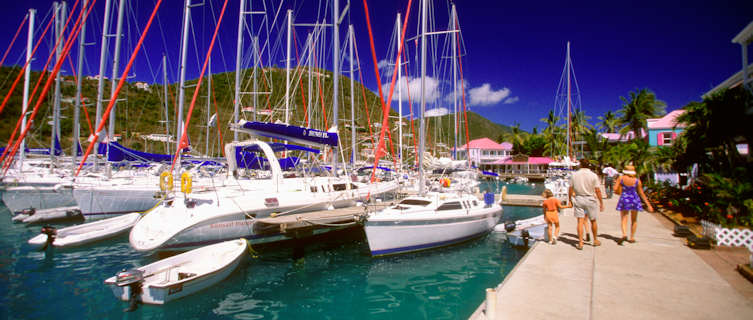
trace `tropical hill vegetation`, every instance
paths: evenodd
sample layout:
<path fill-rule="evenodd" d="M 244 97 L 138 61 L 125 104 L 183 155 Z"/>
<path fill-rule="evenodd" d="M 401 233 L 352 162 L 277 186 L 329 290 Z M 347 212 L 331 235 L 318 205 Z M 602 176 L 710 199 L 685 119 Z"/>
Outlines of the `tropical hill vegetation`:
<path fill-rule="evenodd" d="M 166 152 L 166 143 L 146 140 L 148 134 L 166 134 L 164 100 L 164 86 L 152 83 L 147 90 L 139 89 L 134 82 L 128 82 L 121 91 L 115 112 L 115 133 L 120 135 L 120 143 L 134 149 L 160 153 Z M 235 77 L 235 72 L 212 74 L 212 93 L 208 112 L 207 107 L 207 80 L 203 80 L 201 89 L 197 96 L 188 132 L 193 148 L 200 153 L 205 153 L 207 119 L 218 112 L 217 122 L 224 141 L 232 139 L 233 133 L 227 125 L 232 121 Z M 332 73 L 324 70 L 314 70 L 312 79 L 314 96 L 309 97 L 307 72 L 293 73 L 289 118 L 291 124 L 304 125 L 325 130 L 331 126 L 333 116 L 332 103 Z M 259 121 L 285 121 L 285 69 L 265 68 L 257 70 L 257 91 L 270 93 L 257 95 L 243 94 L 240 107 L 250 111 L 241 112 L 241 118 L 253 120 L 254 97 L 259 111 L 256 116 Z M 359 141 L 365 141 L 368 132 L 367 123 L 371 121 L 373 135 L 379 133 L 376 123 L 381 122 L 382 112 L 378 96 L 355 81 L 354 100 L 355 119 L 359 134 Z M 73 98 L 75 94 L 75 82 L 73 76 L 65 75 L 62 82 L 61 129 L 61 140 L 64 150 L 69 150 L 73 140 Z M 46 96 L 34 123 L 28 141 L 32 147 L 49 147 L 51 127 L 45 123 L 51 121 L 53 88 Z M 96 110 L 97 79 L 82 79 L 82 92 L 86 107 L 81 112 L 81 142 L 86 146 L 86 139 L 96 125 L 94 121 Z M 453 124 L 450 114 L 441 117 L 427 118 L 427 150 L 438 151 L 436 145 L 452 145 Z M 21 112 L 23 79 L 20 80 L 0 117 L 0 140 L 6 144 Z M 340 141 L 345 151 L 350 149 L 350 79 L 343 76 L 341 80 L 339 122 Z M 470 140 L 482 137 L 495 137 L 512 131 L 509 127 L 494 123 L 476 113 L 468 112 Z M 175 138 L 178 94 L 177 83 L 168 85 L 168 126 L 170 134 Z M 8 92 L 20 69 L 16 67 L 1 67 L 0 72 L 0 91 L 3 96 Z M 188 112 L 195 89 L 196 79 L 185 82 L 184 117 Z M 253 92 L 253 69 L 243 70 L 241 92 Z M 210 128 L 210 153 L 216 156 L 220 155 L 216 125 Z M 465 144 L 465 128 L 460 127 L 458 146 Z M 110 96 L 111 82 L 107 79 L 104 86 L 105 100 Z M 32 72 L 31 91 L 40 77 L 40 72 Z M 396 130 L 397 113 L 393 110 L 390 114 L 390 120 Z M 406 122 L 404 134 L 410 133 L 410 125 Z M 406 137 L 404 144 L 411 144 L 411 137 Z M 310 108 L 312 112 L 311 120 L 306 118 Z M 418 130 L 418 121 L 414 119 L 415 130 Z M 34 97 L 38 96 L 44 81 Z M 108 101 L 104 101 L 102 107 L 106 108 Z M 33 99 L 30 108 L 36 103 Z"/>

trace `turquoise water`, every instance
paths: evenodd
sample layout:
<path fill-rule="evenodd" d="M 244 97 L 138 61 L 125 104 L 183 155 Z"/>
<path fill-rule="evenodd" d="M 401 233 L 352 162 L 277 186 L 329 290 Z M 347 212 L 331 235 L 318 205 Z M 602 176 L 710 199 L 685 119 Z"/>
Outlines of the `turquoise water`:
<path fill-rule="evenodd" d="M 140 254 L 130 248 L 126 236 L 73 250 L 50 249 L 46 252 L 31 251 L 25 241 L 39 233 L 39 227 L 11 224 L 9 210 L 0 205 L 0 319 L 11 319 L 222 319 L 465 319 L 483 302 L 486 288 L 496 286 L 515 265 L 524 254 L 493 234 L 459 245 L 425 252 L 382 258 L 371 258 L 363 232 L 357 229 L 323 238 L 306 247 L 304 259 L 293 260 L 291 246 L 271 248 L 248 260 L 228 278 L 215 286 L 191 296 L 160 306 L 141 305 L 136 312 L 123 313 L 126 304 L 115 299 L 109 288 L 103 285 L 103 280 L 124 268 L 136 267 L 156 261 L 158 256 Z M 526 218 L 539 213 L 539 209 L 506 207 L 503 220 Z M 541 186 L 508 185 L 508 192 L 534 194 L 541 192 Z"/>

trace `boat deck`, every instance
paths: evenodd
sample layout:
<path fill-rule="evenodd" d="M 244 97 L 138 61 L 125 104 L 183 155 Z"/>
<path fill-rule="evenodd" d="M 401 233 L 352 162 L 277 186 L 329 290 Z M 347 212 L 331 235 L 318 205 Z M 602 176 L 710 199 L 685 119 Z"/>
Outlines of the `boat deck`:
<path fill-rule="evenodd" d="M 736 290 L 685 244 L 684 239 L 675 237 L 652 215 L 639 212 L 636 242 L 619 246 L 616 242 L 621 235 L 619 214 L 615 209 L 617 197 L 604 200 L 605 210 L 598 217 L 600 247 L 594 247 L 587 243 L 582 251 L 576 250 L 576 220 L 572 215 L 572 209 L 565 209 L 561 219 L 561 238 L 557 245 L 537 242 L 498 287 L 487 293 L 487 302 L 483 302 L 469 319 L 722 319 L 750 319 L 753 315 L 753 304 Z"/>
<path fill-rule="evenodd" d="M 394 204 L 394 202 L 383 202 L 381 203 L 370 204 L 367 206 L 358 206 L 318 211 L 267 217 L 257 219 L 257 223 L 261 224 L 267 229 L 273 229 L 277 226 L 275 231 L 285 234 L 293 234 L 302 231 L 309 231 L 312 229 L 331 228 L 335 228 L 351 226 L 357 223 L 365 214 Z"/>

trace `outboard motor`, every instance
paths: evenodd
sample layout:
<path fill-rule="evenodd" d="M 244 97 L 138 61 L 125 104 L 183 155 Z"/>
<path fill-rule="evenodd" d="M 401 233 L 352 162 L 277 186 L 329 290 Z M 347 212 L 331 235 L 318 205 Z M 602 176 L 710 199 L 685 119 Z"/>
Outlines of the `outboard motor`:
<path fill-rule="evenodd" d="M 36 209 L 34 208 L 30 208 L 26 209 L 22 209 L 21 211 L 18 211 L 17 210 L 16 215 L 26 215 L 31 216 L 35 214 L 36 213 Z"/>
<path fill-rule="evenodd" d="M 57 235 L 57 231 L 56 228 L 49 225 L 46 225 L 41 228 L 41 233 L 47 235 L 47 239 L 45 244 L 42 248 L 41 250 L 43 251 L 47 249 L 49 245 L 51 245 L 54 241 Z"/>
<path fill-rule="evenodd" d="M 521 236 L 524 242 L 524 244 L 527 248 L 529 245 L 529 243 L 530 235 L 528 231 L 529 230 L 524 229 L 522 230 L 521 231 Z"/>
<path fill-rule="evenodd" d="M 508 222 L 504 222 L 504 226 L 507 233 L 514 231 L 516 227 L 516 223 L 511 221 L 506 221 Z"/>
<path fill-rule="evenodd" d="M 122 287 L 128 286 L 130 288 L 129 301 L 129 307 L 123 310 L 124 312 L 128 312 L 136 310 L 138 306 L 140 294 L 141 294 L 144 277 L 143 276 L 143 271 L 136 269 L 132 269 L 128 270 L 124 269 L 116 274 L 116 285 Z"/>

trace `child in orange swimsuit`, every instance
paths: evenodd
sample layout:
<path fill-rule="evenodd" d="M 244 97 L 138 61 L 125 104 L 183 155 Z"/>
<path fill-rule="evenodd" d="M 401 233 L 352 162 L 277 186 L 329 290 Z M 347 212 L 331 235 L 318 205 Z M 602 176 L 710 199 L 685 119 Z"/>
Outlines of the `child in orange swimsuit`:
<path fill-rule="evenodd" d="M 563 207 L 558 199 L 554 197 L 552 191 L 547 188 L 542 195 L 545 199 L 542 205 L 544 213 L 545 220 L 548 225 L 549 239 L 551 239 L 551 243 L 552 245 L 556 244 L 556 240 L 559 235 L 560 224 L 559 223 L 559 209 L 572 207 L 572 205 L 566 206 Z"/>

